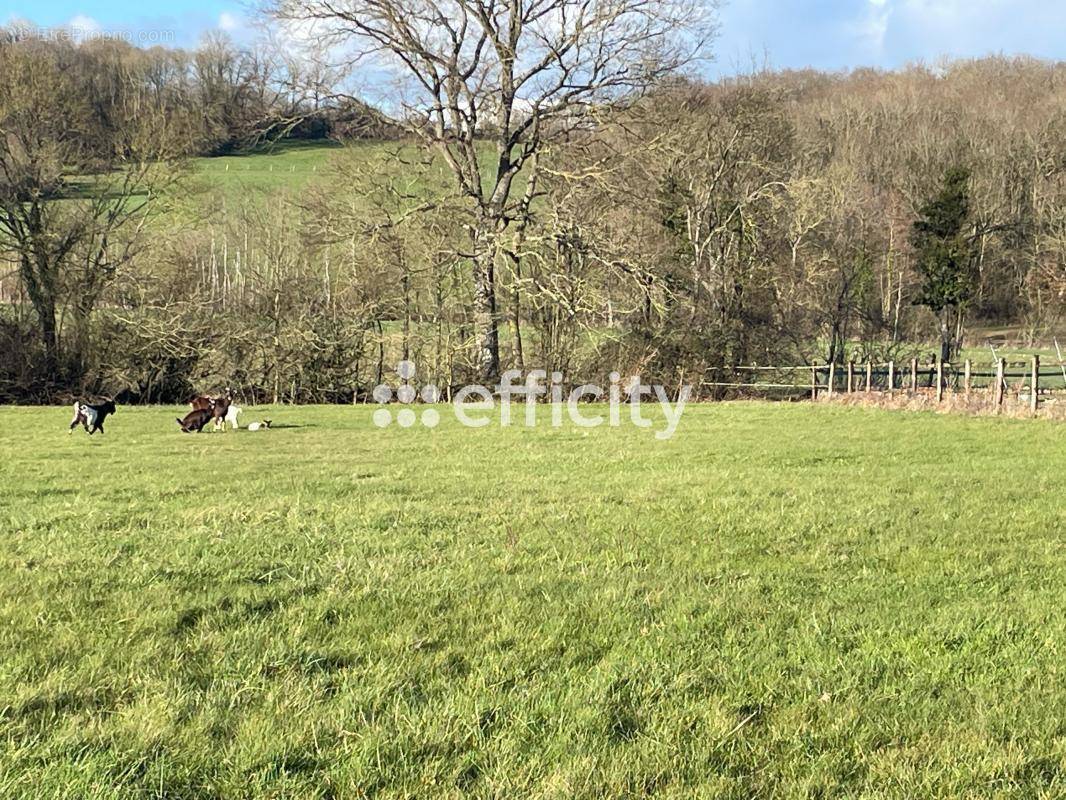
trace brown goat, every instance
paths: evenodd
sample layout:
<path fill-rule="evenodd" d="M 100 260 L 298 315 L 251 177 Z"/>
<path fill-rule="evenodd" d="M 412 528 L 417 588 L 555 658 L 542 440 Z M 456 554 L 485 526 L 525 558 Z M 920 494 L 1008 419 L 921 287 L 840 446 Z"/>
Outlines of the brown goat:
<path fill-rule="evenodd" d="M 205 396 L 198 396 L 191 401 L 190 405 L 193 411 L 209 411 L 216 431 L 220 429 L 225 430 L 225 418 L 232 400 L 232 390 L 228 387 L 222 396 L 217 397 Z"/>
<path fill-rule="evenodd" d="M 193 432 L 198 433 L 211 421 L 213 415 L 211 409 L 196 409 L 188 413 L 185 418 L 176 420 L 184 433 L 189 433 Z"/>

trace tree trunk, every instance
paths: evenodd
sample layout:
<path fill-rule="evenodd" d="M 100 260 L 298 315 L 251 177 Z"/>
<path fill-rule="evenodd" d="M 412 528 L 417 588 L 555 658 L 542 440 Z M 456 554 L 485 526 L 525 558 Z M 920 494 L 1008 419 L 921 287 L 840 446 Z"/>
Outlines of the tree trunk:
<path fill-rule="evenodd" d="M 375 386 L 383 385 L 384 375 L 385 349 L 383 327 L 380 319 L 375 319 L 374 323 L 377 337 L 378 347 L 376 370 Z"/>
<path fill-rule="evenodd" d="M 411 318 L 411 304 L 410 277 L 407 268 L 406 259 L 403 259 L 402 285 L 403 301 L 402 361 L 410 361 Z"/>
<path fill-rule="evenodd" d="M 45 352 L 45 372 L 48 380 L 56 382 L 59 378 L 59 366 L 58 329 L 56 316 L 55 279 L 48 263 L 42 258 L 37 258 L 37 268 L 24 254 L 19 265 L 23 284 L 37 318 L 38 326 Z"/>
<path fill-rule="evenodd" d="M 34 303 L 35 310 L 38 316 L 40 330 L 45 352 L 45 369 L 47 380 L 54 381 L 59 380 L 59 357 L 57 327 L 54 303 L 48 301 L 41 304 Z"/>
<path fill-rule="evenodd" d="M 843 364 L 846 348 L 846 337 L 840 321 L 836 320 L 831 324 L 829 347 L 827 358 L 827 363 L 832 364 Z"/>
<path fill-rule="evenodd" d="M 949 322 L 949 310 L 945 309 L 941 312 L 940 325 L 941 342 L 940 355 L 942 362 L 950 362 L 953 357 L 953 351 L 954 345 L 952 331 Z"/>
<path fill-rule="evenodd" d="M 273 383 L 273 405 L 279 404 L 280 398 L 280 360 L 281 362 L 280 330 L 281 323 L 280 316 L 280 288 L 275 288 L 273 303 L 273 310 L 274 314 L 273 325 L 273 337 L 272 341 L 273 347 L 274 368 Z"/>
<path fill-rule="evenodd" d="M 524 350 L 521 325 L 521 262 L 517 254 L 511 250 L 508 254 L 512 265 L 512 307 L 511 311 L 513 334 L 513 356 L 515 360 L 515 366 L 519 369 L 524 369 Z"/>
<path fill-rule="evenodd" d="M 474 314 L 475 332 L 478 342 L 478 360 L 480 378 L 487 380 L 495 380 L 499 375 L 499 349 L 498 316 L 496 304 L 494 267 L 491 263 L 474 263 L 474 283 L 475 295 Z"/>
<path fill-rule="evenodd" d="M 487 382 L 497 380 L 500 370 L 498 316 L 496 297 L 494 262 L 495 250 L 490 237 L 482 232 L 475 232 L 474 237 L 473 273 L 474 293 L 474 319 L 475 335 L 477 339 L 479 375 L 481 379 Z"/>
<path fill-rule="evenodd" d="M 69 382 L 80 382 L 89 370 L 89 353 L 91 330 L 91 312 L 87 312 L 82 309 L 75 308 L 72 321 L 73 337 L 65 337 L 66 347 L 65 369 Z"/>

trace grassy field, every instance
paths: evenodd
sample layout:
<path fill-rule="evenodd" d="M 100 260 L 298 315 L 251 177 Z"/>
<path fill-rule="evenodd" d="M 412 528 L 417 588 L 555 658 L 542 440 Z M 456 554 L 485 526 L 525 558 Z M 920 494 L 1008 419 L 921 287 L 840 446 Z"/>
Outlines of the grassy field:
<path fill-rule="evenodd" d="M 264 146 L 252 152 L 228 156 L 196 158 L 191 161 L 189 179 L 180 185 L 181 199 L 189 199 L 194 207 L 206 197 L 217 195 L 227 202 L 243 202 L 249 199 L 264 202 L 277 195 L 298 195 L 309 186 L 341 186 L 350 190 L 350 181 L 343 168 L 354 169 L 354 174 L 377 173 L 394 177 L 397 186 L 405 193 L 449 192 L 454 182 L 443 158 L 424 152 L 415 143 L 366 140 L 343 145 L 328 141 L 290 141 Z M 491 191 L 491 180 L 495 166 L 495 151 L 487 145 L 479 151 L 486 189 Z M 522 175 L 514 186 L 515 195 L 520 196 L 526 186 Z M 430 165 L 414 166 L 429 157 Z"/>
<path fill-rule="evenodd" d="M 268 192 L 285 189 L 299 190 L 311 182 L 329 176 L 332 159 L 345 154 L 354 155 L 365 153 L 367 158 L 374 157 L 383 145 L 372 143 L 351 145 L 347 149 L 332 142 L 284 142 L 247 154 L 194 159 L 191 165 L 194 181 L 192 190 L 218 189 L 229 196 L 239 197 L 250 192 Z"/>
<path fill-rule="evenodd" d="M 0 408 L 0 797 L 230 798 L 465 797 L 1062 797 L 1066 791 L 1066 558 L 1063 553 L 1066 426 L 805 405 L 730 404 L 688 408 L 676 437 L 665 443 L 638 429 L 462 428 L 448 419 L 437 429 L 375 429 L 367 407 L 257 409 L 283 427 L 264 433 L 181 435 L 173 421 L 177 409 L 119 409 L 104 437 L 66 436 L 67 409 Z"/>

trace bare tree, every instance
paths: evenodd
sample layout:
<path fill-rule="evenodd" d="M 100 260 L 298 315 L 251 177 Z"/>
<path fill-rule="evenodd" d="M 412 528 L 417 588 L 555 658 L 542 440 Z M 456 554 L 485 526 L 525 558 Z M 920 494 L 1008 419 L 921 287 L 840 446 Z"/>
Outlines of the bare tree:
<path fill-rule="evenodd" d="M 317 23 L 333 42 L 351 48 L 354 60 L 376 57 L 399 69 L 411 91 L 400 101 L 410 130 L 441 153 L 468 205 L 469 259 L 472 269 L 480 370 L 488 378 L 499 372 L 499 345 L 495 271 L 501 236 L 524 206 L 516 184 L 548 137 L 577 125 L 590 108 L 645 88 L 703 54 L 713 31 L 715 0 L 273 0 L 268 9 L 277 19 Z"/>
<path fill-rule="evenodd" d="M 140 74 L 120 59 L 109 60 L 109 54 L 31 38 L 7 40 L 0 46 L 0 170 L 0 245 L 18 265 L 20 278 L 35 311 L 45 355 L 45 371 L 50 381 L 60 376 L 59 327 L 61 308 L 69 312 L 75 327 L 68 360 L 75 375 L 82 370 L 88 322 L 91 311 L 119 268 L 130 262 L 144 241 L 143 233 L 151 200 L 176 173 L 171 167 L 183 144 Z M 113 83 L 100 89 L 104 75 Z"/>

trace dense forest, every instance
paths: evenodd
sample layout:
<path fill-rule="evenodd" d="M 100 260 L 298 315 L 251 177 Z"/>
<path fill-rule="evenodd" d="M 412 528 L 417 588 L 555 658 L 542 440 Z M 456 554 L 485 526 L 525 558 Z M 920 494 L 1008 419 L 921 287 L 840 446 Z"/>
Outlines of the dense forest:
<path fill-rule="evenodd" d="M 760 72 L 711 83 L 674 68 L 542 114 L 537 104 L 467 123 L 430 123 L 396 109 L 376 110 L 340 90 L 348 75 L 269 48 L 242 49 L 219 37 L 191 52 L 96 41 L 78 45 L 8 29 L 0 47 L 0 400 L 50 402 L 77 393 L 111 394 L 127 402 L 185 401 L 192 392 L 226 385 L 260 400 L 343 403 L 367 396 L 401 358 L 412 359 L 426 379 L 450 387 L 513 367 L 559 371 L 576 383 L 619 371 L 667 384 L 712 370 L 723 376 L 743 365 L 900 358 L 937 352 L 950 361 L 981 327 L 1002 326 L 1026 344 L 1052 340 L 1066 310 L 1066 64 L 998 57 L 885 72 Z M 287 147 L 296 138 L 362 144 L 336 148 L 313 182 L 234 197 L 197 176 L 190 159 Z"/>

